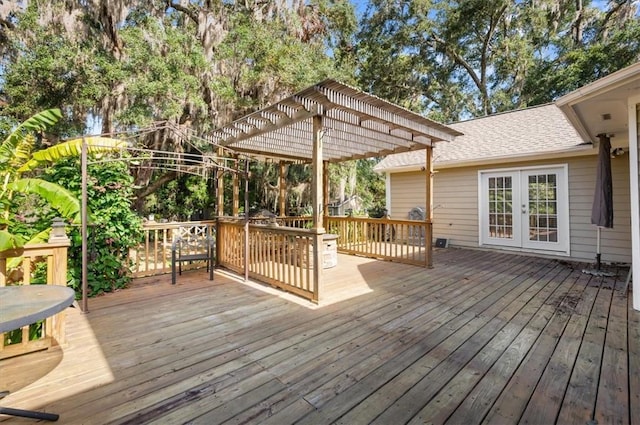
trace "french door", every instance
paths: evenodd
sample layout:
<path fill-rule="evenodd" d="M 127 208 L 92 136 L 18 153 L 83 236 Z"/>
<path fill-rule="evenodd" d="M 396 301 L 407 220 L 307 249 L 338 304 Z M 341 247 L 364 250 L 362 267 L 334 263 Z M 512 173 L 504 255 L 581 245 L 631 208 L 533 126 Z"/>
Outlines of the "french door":
<path fill-rule="evenodd" d="M 568 252 L 568 209 L 567 166 L 554 166 L 554 167 L 499 170 L 480 172 L 480 239 L 482 245 L 495 245 L 535 250 Z"/>

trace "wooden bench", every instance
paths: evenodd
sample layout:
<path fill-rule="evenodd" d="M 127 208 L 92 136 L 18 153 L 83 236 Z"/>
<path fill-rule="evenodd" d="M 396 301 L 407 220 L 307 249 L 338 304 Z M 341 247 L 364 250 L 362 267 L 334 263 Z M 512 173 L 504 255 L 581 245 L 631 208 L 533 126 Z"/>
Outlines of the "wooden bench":
<path fill-rule="evenodd" d="M 215 239 L 208 229 L 206 225 L 194 225 L 192 226 L 184 226 L 177 229 L 178 234 L 174 238 L 172 245 L 172 284 L 176 284 L 176 265 L 178 270 L 178 274 L 182 274 L 182 262 L 206 261 L 207 269 L 209 273 L 209 280 L 213 280 L 213 275 L 215 248 Z"/>

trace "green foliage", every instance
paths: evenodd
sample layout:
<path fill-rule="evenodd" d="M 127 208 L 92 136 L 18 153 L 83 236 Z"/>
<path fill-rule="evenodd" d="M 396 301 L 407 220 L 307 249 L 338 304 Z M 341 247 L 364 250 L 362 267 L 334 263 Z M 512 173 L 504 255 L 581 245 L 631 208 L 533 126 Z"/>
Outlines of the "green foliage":
<path fill-rule="evenodd" d="M 11 183 L 7 186 L 8 190 L 18 192 L 25 194 L 34 194 L 38 195 L 45 201 L 52 206 L 64 217 L 69 218 L 76 223 L 80 223 L 80 204 L 77 198 L 62 186 L 44 180 L 32 178 L 23 178 Z"/>
<path fill-rule="evenodd" d="M 90 226 L 88 244 L 90 259 L 88 266 L 88 281 L 90 297 L 125 287 L 131 279 L 128 260 L 129 249 L 137 244 L 142 236 L 141 219 L 131 210 L 132 188 L 132 178 L 128 172 L 127 165 L 121 161 L 94 163 L 88 169 L 88 205 Z M 81 196 L 81 186 L 80 165 L 77 159 L 68 159 L 59 162 L 47 170 L 45 178 L 50 181 L 60 183 L 65 182 L 70 191 Z M 69 250 L 69 261 L 70 285 L 79 291 L 81 283 L 81 236 L 78 228 L 74 228 L 69 232 L 72 244 Z"/>
<path fill-rule="evenodd" d="M 6 167 L 20 168 L 29 158 L 33 149 L 34 137 L 34 133 L 41 132 L 53 125 L 62 117 L 60 109 L 49 109 L 32 116 L 20 124 L 8 135 L 0 146 L 0 166 L 2 166 L 4 172 L 12 172 Z"/>
<path fill-rule="evenodd" d="M 126 91 L 128 103 L 127 107 L 117 111 L 117 121 L 126 127 L 147 125 L 152 121 L 162 119 L 178 119 L 183 115 L 186 102 L 192 110 L 206 112 L 206 105 L 201 96 L 201 82 L 199 76 L 206 70 L 206 62 L 197 40 L 192 34 L 174 26 L 165 24 L 146 16 L 137 21 L 130 21 L 130 25 L 122 29 L 120 34 L 126 49 L 126 57 L 114 64 L 118 67 L 118 73 L 126 77 Z"/>
<path fill-rule="evenodd" d="M 558 97 L 634 63 L 640 60 L 640 19 L 635 19 L 620 27 L 611 29 L 606 38 L 600 37 L 587 44 L 576 47 L 570 45 L 563 48 L 556 57 L 542 57 L 536 60 L 536 65 L 529 72 L 523 94 L 529 104 L 539 104 L 553 101 Z"/>
<path fill-rule="evenodd" d="M 61 216 L 70 220 L 78 220 L 79 203 L 71 194 L 62 187 L 36 178 L 23 178 L 24 166 L 33 160 L 33 151 L 36 144 L 36 135 L 40 136 L 46 128 L 56 123 L 61 114 L 60 110 L 54 109 L 40 112 L 25 121 L 10 132 L 0 146 L 0 176 L 2 183 L 0 190 L 0 206 L 1 210 L 0 223 L 0 250 L 10 249 L 22 246 L 34 233 L 21 225 L 21 216 L 18 212 L 22 204 L 16 201 L 15 197 L 22 195 L 34 194 L 42 197 L 49 207 L 57 211 Z"/>
<path fill-rule="evenodd" d="M 218 49 L 216 59 L 228 65 L 227 83 L 220 86 L 226 98 L 233 101 L 237 106 L 235 113 L 254 109 L 263 106 L 286 93 L 290 93 L 330 76 L 337 77 L 338 73 L 334 70 L 332 62 L 326 54 L 323 44 L 302 40 L 292 36 L 286 22 L 279 20 L 272 20 L 265 22 L 256 21 L 251 15 L 238 13 L 233 15 L 229 33 Z M 264 88 L 257 92 L 256 87 Z M 224 79 L 217 79 L 220 84 Z M 233 92 L 233 97 L 229 96 Z"/>
<path fill-rule="evenodd" d="M 80 223 L 80 166 L 78 162 L 82 139 L 73 140 L 34 152 L 35 141 L 34 130 L 38 135 L 61 116 L 60 110 L 47 110 L 33 116 L 13 130 L 0 146 L 0 174 L 3 182 L 0 200 L 3 210 L 0 226 L 0 250 L 18 247 L 25 243 L 40 243 L 47 239 L 52 218 L 59 215 L 75 223 Z M 132 182 L 125 164 L 121 163 L 101 170 L 98 165 L 99 175 L 92 180 L 93 184 L 89 207 L 100 212 L 92 219 L 104 228 L 100 234 L 107 248 L 100 247 L 101 260 L 91 262 L 94 293 L 102 292 L 104 287 L 115 288 L 124 286 L 129 278 L 127 267 L 128 248 L 135 243 L 140 231 L 130 207 L 130 201 Z M 88 138 L 89 151 L 95 156 L 122 146 L 122 142 L 112 139 Z M 74 276 L 72 286 L 78 288 L 78 256 L 81 251 L 76 228 L 72 239 L 76 245 L 70 248 L 70 275 Z M 60 168 L 52 167 L 46 169 L 43 178 L 23 177 L 24 172 L 37 176 L 38 166 L 54 162 L 60 164 Z M 74 162 L 68 162 L 67 157 L 74 157 Z"/>
<path fill-rule="evenodd" d="M 24 219 L 22 211 L 31 211 L 37 215 L 42 211 L 23 207 L 30 205 L 30 195 L 37 195 L 42 199 L 51 219 L 54 211 L 63 218 L 76 223 L 80 223 L 80 207 L 78 199 L 61 184 L 56 184 L 37 178 L 27 178 L 22 176 L 26 173 L 33 174 L 38 166 L 65 158 L 79 155 L 81 140 L 74 140 L 59 144 L 40 151 L 35 150 L 37 139 L 42 137 L 44 130 L 56 123 L 62 115 L 59 109 L 43 111 L 27 119 L 10 132 L 0 146 L 0 176 L 2 183 L 0 190 L 0 205 L 2 213 L 0 217 L 0 250 L 10 249 L 22 246 L 25 242 L 30 243 L 40 242 L 46 236 L 41 233 L 47 229 L 49 222 L 45 228 L 30 228 L 22 223 Z M 121 146 L 122 142 L 113 139 L 91 138 L 86 140 L 90 145 L 90 151 L 98 154 Z"/>
<path fill-rule="evenodd" d="M 23 172 L 32 170 L 41 165 L 55 162 L 63 158 L 72 157 L 80 157 L 82 150 L 83 141 L 87 146 L 87 153 L 97 156 L 105 152 L 111 152 L 126 147 L 126 142 L 121 140 L 103 137 L 84 137 L 70 140 L 57 144 L 46 149 L 39 150 L 33 153 L 28 161 L 17 170 Z"/>
<path fill-rule="evenodd" d="M 48 12 L 57 15 L 63 15 L 64 5 L 49 4 L 45 7 L 37 2 L 29 2 L 23 12 L 16 17 L 16 25 L 10 34 L 9 57 L 2 70 L 4 80 L 2 86 L 9 103 L 3 107 L 3 113 L 22 120 L 29 116 L 32 111 L 53 108 L 60 108 L 64 105 L 74 105 L 65 110 L 65 122 L 60 126 L 70 132 L 78 133 L 83 132 L 87 114 L 94 111 L 101 98 L 108 94 L 110 89 L 109 82 L 119 77 L 100 65 L 111 63 L 104 50 L 92 44 L 95 40 L 67 32 L 62 22 L 53 22 L 48 25 L 40 25 L 40 15 L 46 7 L 53 8 Z"/>
<path fill-rule="evenodd" d="M 472 116 L 480 116 L 546 102 L 640 60 L 640 51 L 638 26 L 640 22 L 637 2 L 626 0 L 611 2 L 560 2 L 553 0 L 530 2 L 514 2 L 503 0 L 468 0 L 463 2 L 435 0 L 372 0 L 361 22 L 358 38 L 359 82 L 361 86 L 384 98 L 442 121 L 454 121 Z"/>
<path fill-rule="evenodd" d="M 379 159 L 363 159 L 357 161 L 357 191 L 363 202 L 363 208 L 370 213 L 376 211 L 384 210 L 386 204 L 385 191 L 386 193 L 385 179 L 384 175 L 374 171 L 373 168 L 379 161 Z"/>
<path fill-rule="evenodd" d="M 145 205 L 144 216 L 153 213 L 157 222 L 159 219 L 176 220 L 184 220 L 210 218 L 214 215 L 214 201 L 213 196 L 215 188 L 213 179 L 208 180 L 198 176 L 188 175 L 180 175 L 156 191 L 152 196 L 148 197 Z"/>

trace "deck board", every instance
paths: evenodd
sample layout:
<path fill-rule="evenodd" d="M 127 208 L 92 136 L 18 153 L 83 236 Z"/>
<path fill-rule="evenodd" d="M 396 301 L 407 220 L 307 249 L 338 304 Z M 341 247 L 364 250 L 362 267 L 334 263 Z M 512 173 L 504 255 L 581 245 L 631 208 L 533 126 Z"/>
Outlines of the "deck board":
<path fill-rule="evenodd" d="M 483 423 L 585 423 L 592 418 L 601 423 L 640 424 L 638 404 L 640 387 L 640 313 L 631 309 L 629 298 L 622 290 L 626 269 L 611 278 L 582 274 L 583 265 L 515 254 L 476 250 L 444 249 L 435 251 L 435 268 L 429 269 L 340 255 L 338 268 L 323 270 L 328 282 L 322 290 L 320 306 L 252 282 L 246 283 L 221 270 L 211 283 L 203 271 L 184 272 L 174 287 L 168 277 L 138 279 L 131 288 L 91 300 L 88 315 L 71 309 L 67 316 L 68 346 L 0 361 L 0 387 L 12 390 L 2 405 L 60 413 L 60 424 L 240 424 Z"/>
<path fill-rule="evenodd" d="M 627 356 L 627 298 L 622 292 L 624 285 L 623 279 L 616 282 L 619 291 L 613 293 L 603 353 L 603 364 L 601 368 L 598 393 L 594 416 L 598 423 L 629 424 L 629 403 L 628 390 L 629 376 Z"/>
<path fill-rule="evenodd" d="M 491 306 L 494 311 L 501 309 L 495 317 L 490 317 L 491 311 L 487 309 L 451 336 L 432 351 L 405 370 L 391 382 L 378 390 L 375 395 L 368 397 L 366 401 L 341 419 L 341 423 L 350 423 L 351 417 L 356 418 L 353 413 L 362 412 L 353 423 L 362 421 L 366 423 L 374 419 L 374 423 L 385 423 L 396 419 L 401 423 L 407 421 L 416 414 L 424 400 L 428 400 L 450 381 L 460 369 L 477 354 L 477 350 L 481 349 L 491 337 L 496 334 L 503 324 L 508 321 L 517 299 L 529 288 L 523 284 L 517 284 L 509 295 L 516 297 L 513 301 L 507 296 L 502 296 Z M 382 403 L 383 399 L 391 400 L 394 404 Z M 373 416 L 381 410 L 385 410 L 379 417 Z M 398 398 L 394 403 L 392 397 Z"/>
<path fill-rule="evenodd" d="M 594 419 L 595 406 L 599 380 L 603 357 L 602 357 L 607 325 L 608 314 L 610 309 L 613 292 L 608 284 L 600 279 L 592 279 L 599 287 L 594 306 L 591 312 L 587 326 L 583 335 L 580 350 L 566 391 L 564 400 L 557 419 L 559 423 L 583 425 Z"/>

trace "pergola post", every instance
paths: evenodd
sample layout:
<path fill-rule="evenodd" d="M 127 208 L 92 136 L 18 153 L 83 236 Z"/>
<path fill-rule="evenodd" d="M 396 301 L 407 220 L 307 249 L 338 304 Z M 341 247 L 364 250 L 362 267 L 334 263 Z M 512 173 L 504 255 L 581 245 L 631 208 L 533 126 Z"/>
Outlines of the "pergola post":
<path fill-rule="evenodd" d="M 329 214 L 328 206 L 329 204 L 329 161 L 323 161 L 323 217 L 327 217 Z"/>
<path fill-rule="evenodd" d="M 81 287 L 82 291 L 81 308 L 83 313 L 88 313 L 88 240 L 88 208 L 87 210 L 88 194 L 87 188 L 88 180 L 88 146 L 85 137 L 82 138 L 81 157 L 81 171 L 82 187 L 81 210 L 81 224 L 82 246 Z"/>
<path fill-rule="evenodd" d="M 426 193 L 425 230 L 425 245 L 426 267 L 431 268 L 433 267 L 432 233 L 433 201 L 433 183 L 432 160 L 433 156 L 432 151 L 432 146 L 426 147 L 426 163 L 425 167 L 426 173 Z"/>
<path fill-rule="evenodd" d="M 250 176 L 249 169 L 249 160 L 245 157 L 244 170 L 244 178 L 245 176 L 244 185 L 244 245 L 244 278 L 247 282 L 249 278 L 249 238 L 250 240 L 249 231 L 249 180 Z"/>
<path fill-rule="evenodd" d="M 286 217 L 286 165 L 284 161 L 280 161 L 279 164 L 279 213 L 280 217 Z"/>
<path fill-rule="evenodd" d="M 236 156 L 236 171 L 233 175 L 232 179 L 233 189 L 232 217 L 238 217 L 239 215 L 239 172 L 240 174 L 239 161 L 238 156 Z"/>
<path fill-rule="evenodd" d="M 313 118 L 313 132 L 312 177 L 313 220 L 314 242 L 313 250 L 314 264 L 313 270 L 314 282 L 314 301 L 319 301 L 320 286 L 322 277 L 323 264 L 322 260 L 323 246 L 323 235 L 325 232 L 323 225 L 323 207 L 324 203 L 322 190 L 324 169 L 323 164 L 323 119 L 321 115 L 315 115 Z"/>
<path fill-rule="evenodd" d="M 218 166 L 217 173 L 217 216 L 219 217 L 224 216 L 224 171 Z M 217 154 L 219 158 L 222 158 L 224 154 L 223 148 L 218 148 Z"/>

